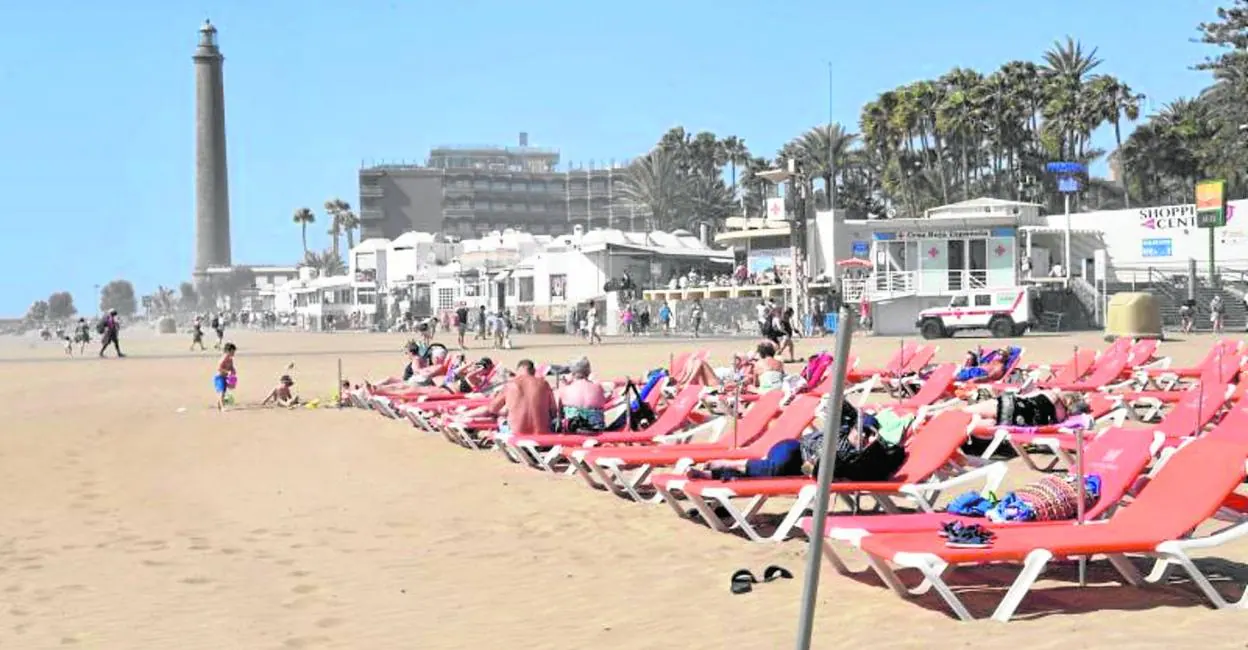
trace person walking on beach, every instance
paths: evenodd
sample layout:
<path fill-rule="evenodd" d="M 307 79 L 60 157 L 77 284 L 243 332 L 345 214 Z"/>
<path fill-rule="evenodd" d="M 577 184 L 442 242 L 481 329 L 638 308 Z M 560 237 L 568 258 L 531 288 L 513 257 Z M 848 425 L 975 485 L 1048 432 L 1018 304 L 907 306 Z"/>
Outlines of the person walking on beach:
<path fill-rule="evenodd" d="M 700 338 L 700 329 L 703 317 L 703 308 L 700 298 L 695 298 L 694 303 L 691 309 L 691 318 L 694 338 Z"/>
<path fill-rule="evenodd" d="M 455 324 L 457 335 L 457 341 L 461 349 L 466 349 L 465 336 L 468 325 L 468 319 L 469 311 L 466 306 L 461 304 L 456 310 L 454 316 Z"/>
<path fill-rule="evenodd" d="M 90 326 L 85 318 L 80 318 L 75 333 L 75 342 L 79 343 L 79 355 L 85 354 L 85 347 L 90 343 L 91 337 Z"/>
<path fill-rule="evenodd" d="M 198 345 L 199 350 L 202 351 L 206 350 L 203 340 L 204 334 L 203 329 L 203 325 L 201 317 L 197 315 L 193 320 L 192 329 L 192 342 L 190 348 L 193 352 Z"/>
<path fill-rule="evenodd" d="M 102 345 L 98 355 L 103 358 L 105 352 L 111 344 L 112 345 L 118 358 L 122 358 L 125 356 L 121 351 L 119 345 L 119 335 L 120 325 L 117 315 L 116 309 L 110 309 L 100 324 L 99 330 L 102 335 Z"/>
<path fill-rule="evenodd" d="M 489 318 L 485 306 L 481 304 L 478 311 L 476 324 L 477 326 L 477 334 L 474 340 L 487 340 L 488 336 Z"/>
<path fill-rule="evenodd" d="M 672 312 L 669 303 L 665 300 L 659 308 L 658 315 L 660 322 L 660 326 L 664 336 L 669 336 L 671 332 Z"/>
<path fill-rule="evenodd" d="M 587 312 L 586 317 L 588 332 L 588 341 L 591 345 L 595 343 L 601 344 L 602 340 L 598 323 L 596 306 L 591 306 Z"/>
<path fill-rule="evenodd" d="M 1211 300 L 1210 304 L 1211 322 L 1214 333 L 1219 334 L 1223 333 L 1224 307 L 1223 300 L 1220 294 L 1215 294 Z"/>
<path fill-rule="evenodd" d="M 224 334 L 225 328 L 223 320 L 220 313 L 215 313 L 212 318 L 210 325 L 215 332 L 217 337 L 217 341 L 214 345 L 214 349 L 219 350 L 223 349 L 224 341 Z"/>

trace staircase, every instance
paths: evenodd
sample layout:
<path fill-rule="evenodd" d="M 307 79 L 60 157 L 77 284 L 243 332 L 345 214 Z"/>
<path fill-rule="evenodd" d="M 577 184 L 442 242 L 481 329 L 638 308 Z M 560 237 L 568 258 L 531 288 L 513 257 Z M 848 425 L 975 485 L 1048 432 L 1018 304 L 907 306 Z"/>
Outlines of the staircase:
<path fill-rule="evenodd" d="M 1037 312 L 1033 316 L 1037 321 L 1041 320 L 1041 315 L 1047 313 L 1054 313 L 1061 314 L 1061 331 L 1072 331 L 1096 329 L 1093 311 L 1080 298 L 1073 289 L 1069 289 L 1058 285 L 1039 285 Z"/>
<path fill-rule="evenodd" d="M 1111 297 L 1114 293 L 1134 291 L 1151 293 L 1158 297 L 1160 303 L 1163 328 L 1167 330 L 1178 330 L 1181 326 L 1179 309 L 1183 301 L 1187 299 L 1187 288 L 1164 282 L 1155 282 L 1150 284 L 1135 283 L 1134 289 L 1130 283 L 1109 283 L 1106 288 Z M 1243 288 L 1224 287 L 1221 291 L 1225 313 L 1224 328 L 1228 331 L 1244 331 L 1248 326 L 1248 310 L 1243 299 Z M 1219 292 L 1201 280 L 1197 285 L 1194 299 L 1197 301 L 1195 331 L 1211 331 L 1210 313 L 1208 307 L 1214 295 Z"/>

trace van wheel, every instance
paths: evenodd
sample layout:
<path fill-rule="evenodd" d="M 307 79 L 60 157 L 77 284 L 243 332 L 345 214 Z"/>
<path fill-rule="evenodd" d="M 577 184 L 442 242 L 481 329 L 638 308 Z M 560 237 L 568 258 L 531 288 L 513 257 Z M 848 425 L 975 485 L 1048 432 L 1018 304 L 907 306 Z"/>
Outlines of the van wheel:
<path fill-rule="evenodd" d="M 989 329 L 992 335 L 997 338 L 1006 338 L 1013 335 L 1015 326 L 1011 320 L 1005 317 L 996 317 L 989 324 Z"/>
<path fill-rule="evenodd" d="M 1013 333 L 1015 337 L 1021 337 L 1026 333 L 1028 329 L 1028 325 L 1024 324 L 1018 324 L 1014 326 Z"/>
<path fill-rule="evenodd" d="M 946 338 L 946 333 L 944 327 L 938 320 L 932 319 L 923 320 L 920 330 L 922 337 L 928 340 L 942 338 Z"/>

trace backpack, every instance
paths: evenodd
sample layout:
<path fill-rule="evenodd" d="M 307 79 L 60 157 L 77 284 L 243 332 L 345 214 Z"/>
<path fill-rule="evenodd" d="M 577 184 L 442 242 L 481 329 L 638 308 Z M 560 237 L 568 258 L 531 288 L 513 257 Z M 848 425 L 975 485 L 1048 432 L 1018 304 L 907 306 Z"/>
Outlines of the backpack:
<path fill-rule="evenodd" d="M 106 318 L 100 318 L 97 322 L 95 327 L 97 334 L 104 334 L 108 326 Z"/>

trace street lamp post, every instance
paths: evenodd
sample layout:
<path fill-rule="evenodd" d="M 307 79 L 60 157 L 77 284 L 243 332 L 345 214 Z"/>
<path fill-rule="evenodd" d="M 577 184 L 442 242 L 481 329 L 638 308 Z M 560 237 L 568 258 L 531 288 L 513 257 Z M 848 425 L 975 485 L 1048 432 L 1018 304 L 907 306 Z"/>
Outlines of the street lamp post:
<path fill-rule="evenodd" d="M 1068 284 L 1072 274 L 1071 244 L 1072 230 L 1070 207 L 1070 196 L 1080 191 L 1080 180 L 1078 175 L 1086 172 L 1086 165 L 1076 162 L 1051 162 L 1046 165 L 1047 171 L 1056 175 L 1058 184 L 1058 191 L 1063 195 L 1065 220 L 1064 229 L 1064 247 L 1065 279 Z"/>

